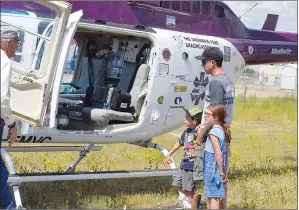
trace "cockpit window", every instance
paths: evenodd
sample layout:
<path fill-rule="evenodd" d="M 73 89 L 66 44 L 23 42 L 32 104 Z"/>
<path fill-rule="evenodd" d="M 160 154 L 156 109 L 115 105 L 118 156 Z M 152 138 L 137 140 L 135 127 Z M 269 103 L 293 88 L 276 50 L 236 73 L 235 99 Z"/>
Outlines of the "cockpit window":
<path fill-rule="evenodd" d="M 201 5 L 203 5 L 203 9 L 202 14 L 205 15 L 210 15 L 210 2 L 204 1 L 203 0 L 203 4 Z"/>
<path fill-rule="evenodd" d="M 200 3 L 202 2 L 198 1 L 193 1 L 195 2 L 192 2 L 193 13 L 198 14 L 200 14 Z"/>
<path fill-rule="evenodd" d="M 211 10 L 210 12 L 211 6 L 211 2 L 207 1 L 160 1 L 160 7 L 188 13 L 191 13 L 199 15 L 211 15 Z M 218 10 L 222 10 L 223 12 L 223 8 L 222 7 L 218 6 L 219 7 Z M 220 15 L 224 16 L 224 12 L 220 13 L 219 17 Z M 202 8 L 202 12 L 201 10 Z"/>
<path fill-rule="evenodd" d="M 172 1 L 172 9 L 178 11 L 180 11 L 180 3 L 182 2 L 178 1 Z"/>
<path fill-rule="evenodd" d="M 160 1 L 160 7 L 165 8 L 170 8 L 170 1 Z"/>
<path fill-rule="evenodd" d="M 43 33 L 47 27 L 50 23 L 50 21 L 41 21 L 38 25 L 38 34 L 43 34 Z M 36 49 L 40 40 L 40 38 L 37 38 L 36 47 Z"/>
<path fill-rule="evenodd" d="M 36 52 L 38 52 L 34 58 L 32 66 L 35 70 L 39 70 L 40 68 L 40 67 L 42 60 L 44 52 L 46 42 L 43 39 L 41 42 L 41 46 L 40 43 L 36 48 Z M 45 29 L 44 30 L 43 32 L 45 37 L 49 37 L 50 36 L 52 32 L 53 24 L 52 24 L 47 28 Z M 45 31 L 45 30 L 47 29 L 47 31 Z"/>
<path fill-rule="evenodd" d="M 190 8 L 191 2 L 189 1 L 182 1 L 182 12 L 188 12 L 189 13 L 190 12 Z"/>
<path fill-rule="evenodd" d="M 215 16 L 218 18 L 224 18 L 224 11 L 223 7 L 219 6 L 220 5 L 215 5 Z"/>

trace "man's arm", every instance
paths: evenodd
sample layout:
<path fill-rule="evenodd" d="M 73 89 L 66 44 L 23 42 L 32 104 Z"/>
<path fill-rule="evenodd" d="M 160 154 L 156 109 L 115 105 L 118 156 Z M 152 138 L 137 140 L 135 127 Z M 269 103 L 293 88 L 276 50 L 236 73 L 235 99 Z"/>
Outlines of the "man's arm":
<path fill-rule="evenodd" d="M 3 69 L 1 69 L 1 117 L 7 125 L 11 125 L 14 123 L 14 119 L 12 115 L 12 111 L 10 105 L 10 89 L 9 91 L 10 85 L 11 70 L 11 66 L 10 62 L 6 62 L 8 63 L 4 64 Z"/>
<path fill-rule="evenodd" d="M 224 104 L 224 90 L 223 86 L 221 82 L 217 80 L 212 80 L 210 83 L 209 87 L 210 93 L 210 104 L 213 105 L 220 104 Z"/>
<path fill-rule="evenodd" d="M 214 124 L 214 122 L 206 122 L 206 123 L 203 128 L 198 128 L 197 133 L 197 139 L 196 137 L 197 142 L 199 145 L 205 142 L 206 138 L 206 137 L 208 133 L 212 128 Z"/>
<path fill-rule="evenodd" d="M 211 105 L 218 104 L 224 104 L 224 92 L 223 85 L 217 80 L 212 80 L 209 85 L 210 97 L 210 103 Z M 210 130 L 211 130 L 214 124 L 214 122 L 209 122 L 211 123 L 206 123 L 204 126 L 200 131 L 200 133 L 198 133 L 197 140 L 198 144 L 200 144 L 204 142 L 205 138 Z"/>

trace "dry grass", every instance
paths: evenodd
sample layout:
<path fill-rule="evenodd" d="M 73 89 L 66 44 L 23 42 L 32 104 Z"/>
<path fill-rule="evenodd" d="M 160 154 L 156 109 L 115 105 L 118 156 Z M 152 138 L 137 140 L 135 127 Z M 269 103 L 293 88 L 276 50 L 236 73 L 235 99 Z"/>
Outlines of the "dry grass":
<path fill-rule="evenodd" d="M 232 158 L 228 200 L 228 208 L 297 208 L 297 101 L 292 98 L 269 98 L 263 99 L 249 98 L 244 105 L 239 97 L 236 102 L 232 132 L 233 136 L 232 147 Z M 130 208 L 156 208 L 158 204 L 162 207 L 171 206 L 179 206 L 176 192 L 170 189 L 171 178 L 163 178 L 150 178 L 111 180 L 74 181 L 41 183 L 25 183 L 21 185 L 21 194 L 23 198 L 23 203 L 26 208 L 120 208 L 125 204 Z M 164 168 L 162 163 L 163 157 L 159 152 L 153 149 L 146 149 L 131 145 L 121 144 L 117 145 L 104 145 L 101 152 L 92 152 L 79 166 L 76 170 L 90 170 L 94 171 L 111 170 L 157 168 Z M 18 153 L 12 154 L 18 172 L 63 171 L 77 156 L 78 152 L 53 153 Z M 178 140 L 175 136 L 182 130 L 179 128 L 168 134 L 157 137 L 153 140 L 169 149 Z M 182 150 L 173 156 L 178 166 L 182 153 Z M 202 191 L 201 185 L 198 191 Z"/>

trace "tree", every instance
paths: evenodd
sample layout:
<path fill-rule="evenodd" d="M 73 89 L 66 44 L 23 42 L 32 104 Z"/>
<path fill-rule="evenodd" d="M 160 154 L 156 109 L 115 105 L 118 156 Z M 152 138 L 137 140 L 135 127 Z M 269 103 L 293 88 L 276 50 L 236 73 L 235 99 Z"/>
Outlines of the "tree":
<path fill-rule="evenodd" d="M 248 67 L 243 71 L 247 73 L 245 74 L 254 74 L 255 72 L 255 70 L 249 67 Z"/>

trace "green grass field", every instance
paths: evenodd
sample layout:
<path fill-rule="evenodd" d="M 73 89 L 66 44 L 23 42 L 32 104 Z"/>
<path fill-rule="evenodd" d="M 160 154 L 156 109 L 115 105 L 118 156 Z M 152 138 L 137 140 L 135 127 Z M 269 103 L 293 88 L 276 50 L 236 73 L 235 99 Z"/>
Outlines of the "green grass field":
<path fill-rule="evenodd" d="M 297 205 L 297 98 L 272 98 L 260 99 L 249 96 L 246 103 L 241 102 L 242 97 L 238 97 L 235 106 L 232 128 L 232 156 L 228 198 L 228 208 L 282 208 L 295 209 Z M 107 180 L 73 181 L 38 183 L 21 183 L 21 192 L 24 207 L 29 208 L 121 208 L 125 204 L 130 208 L 156 208 L 159 204 L 162 208 L 169 206 L 178 206 L 177 193 L 171 189 L 171 177 L 162 178 L 151 178 Z M 163 163 L 164 157 L 157 151 L 153 149 L 146 149 L 136 146 L 124 144 L 117 145 L 104 145 L 101 152 L 91 152 L 80 164 L 76 170 L 87 170 L 91 171 L 133 169 L 164 168 Z M 77 156 L 79 152 L 67 152 L 61 153 L 54 152 L 50 153 L 17 153 L 11 154 L 16 164 L 17 172 L 64 171 Z M 177 137 L 183 128 L 178 128 L 170 133 L 157 137 L 153 141 L 161 144 L 168 149 L 177 141 Z M 182 155 L 182 149 L 173 156 L 178 166 Z M 202 193 L 202 186 L 199 186 L 198 191 Z"/>

